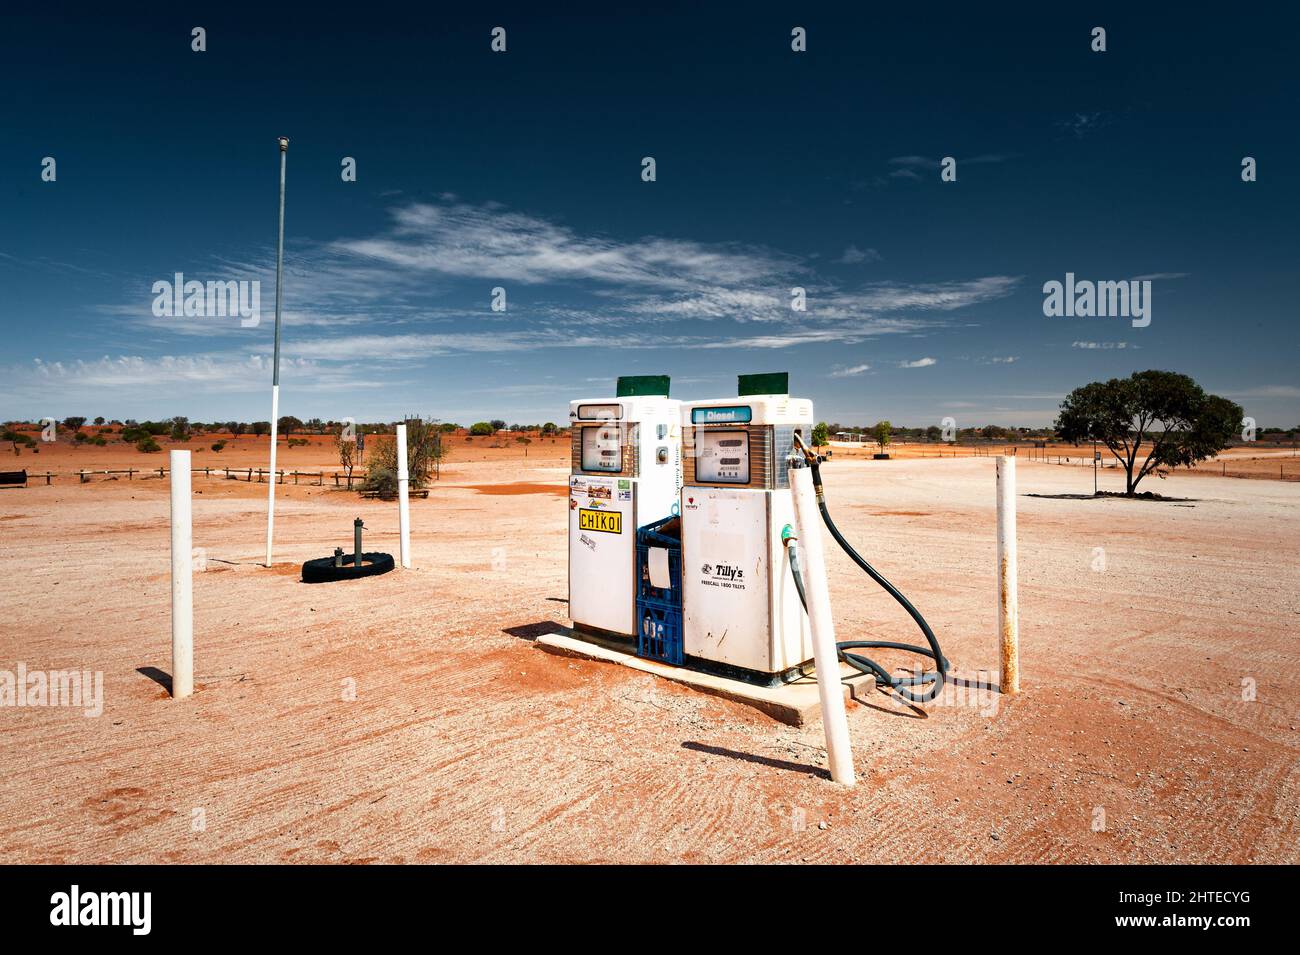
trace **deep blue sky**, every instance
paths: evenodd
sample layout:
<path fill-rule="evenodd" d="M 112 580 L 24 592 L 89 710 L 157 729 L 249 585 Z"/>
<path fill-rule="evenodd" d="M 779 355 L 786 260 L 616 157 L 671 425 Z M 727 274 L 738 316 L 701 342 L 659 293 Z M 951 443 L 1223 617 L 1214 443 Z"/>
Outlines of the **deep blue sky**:
<path fill-rule="evenodd" d="M 1300 13 L 1267 9 L 1193 14 L 1183 4 L 1136 12 L 1123 5 L 880 8 L 802 3 L 699 11 L 694 4 L 649 4 L 623 15 L 598 6 L 562 15 L 496 6 L 385 8 L 372 4 L 289 14 L 219 5 L 63 16 L 8 11 L 0 43 L 4 126 L 0 149 L 0 317 L 5 333 L 3 418 L 71 415 L 251 420 L 268 417 L 278 134 L 290 136 L 282 412 L 324 418 L 391 419 L 416 410 L 449 420 L 563 421 L 569 398 L 603 396 L 617 374 L 670 373 L 678 398 L 733 395 L 737 373 L 788 369 L 794 391 L 816 401 L 818 417 L 848 423 L 1049 424 L 1065 391 L 1087 381 L 1153 367 L 1181 371 L 1241 403 L 1262 427 L 1300 425 L 1297 320 L 1297 71 Z M 150 286 L 178 271 L 198 280 L 261 279 L 263 322 L 255 329 L 221 318 L 154 318 Z M 1153 276 L 1153 321 L 1044 317 L 1042 285 L 1069 272 L 1094 281 Z M 956 157 L 958 182 L 941 183 L 937 160 Z M 790 52 L 791 27 L 807 27 L 808 53 Z M 491 28 L 507 28 L 508 53 L 489 51 Z M 1259 182 L 1240 181 L 1241 157 L 1257 158 Z M 1108 53 L 1090 52 L 1092 27 L 1108 29 Z M 788 309 L 793 285 L 808 289 L 808 311 Z M 341 157 L 357 158 L 358 182 L 341 182 Z M 191 52 L 191 27 L 206 27 L 208 52 Z M 641 182 L 641 157 L 656 157 L 658 182 Z M 508 312 L 489 310 L 492 287 L 507 289 Z M 57 159 L 57 182 L 40 181 L 42 157 Z"/>

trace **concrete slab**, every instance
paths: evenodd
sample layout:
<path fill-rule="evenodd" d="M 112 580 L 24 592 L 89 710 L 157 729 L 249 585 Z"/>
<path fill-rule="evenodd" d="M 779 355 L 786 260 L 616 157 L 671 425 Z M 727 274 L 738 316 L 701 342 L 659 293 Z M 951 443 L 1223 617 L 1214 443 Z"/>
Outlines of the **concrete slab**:
<path fill-rule="evenodd" d="M 667 679 L 703 692 L 735 701 L 755 708 L 781 722 L 794 726 L 801 726 L 818 719 L 820 715 L 820 703 L 815 676 L 808 676 L 776 688 L 754 686 L 744 682 L 641 658 L 615 644 L 567 630 L 539 635 L 535 643 L 548 652 L 617 664 Z M 843 689 L 847 699 L 852 688 L 845 683 Z"/>

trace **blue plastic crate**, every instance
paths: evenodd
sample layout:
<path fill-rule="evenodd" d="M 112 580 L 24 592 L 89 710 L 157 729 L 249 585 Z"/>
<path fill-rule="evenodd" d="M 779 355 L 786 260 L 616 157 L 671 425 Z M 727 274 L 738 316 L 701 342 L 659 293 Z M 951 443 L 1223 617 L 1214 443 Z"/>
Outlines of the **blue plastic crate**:
<path fill-rule="evenodd" d="M 680 609 L 682 605 L 681 556 L 680 524 L 675 516 L 638 528 L 637 537 L 637 597 L 665 603 Z M 651 584 L 649 572 L 649 550 L 652 546 L 668 550 L 669 576 L 670 586 L 666 588 L 656 587 Z"/>
<path fill-rule="evenodd" d="M 648 598 L 642 598 L 637 600 L 637 656 L 677 665 L 682 665 L 684 656 L 682 614 L 681 607 Z"/>

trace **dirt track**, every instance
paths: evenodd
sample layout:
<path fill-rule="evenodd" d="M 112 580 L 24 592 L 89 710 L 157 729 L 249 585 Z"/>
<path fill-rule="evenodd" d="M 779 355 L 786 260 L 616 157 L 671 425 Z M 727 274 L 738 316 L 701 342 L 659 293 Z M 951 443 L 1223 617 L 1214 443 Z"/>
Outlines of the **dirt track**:
<path fill-rule="evenodd" d="M 536 452 L 527 463 L 455 462 L 427 500 L 412 502 L 415 569 L 364 582 L 310 587 L 297 582 L 297 565 L 349 541 L 353 515 L 366 518 L 369 547 L 396 551 L 396 507 L 318 488 L 284 487 L 277 519 L 279 567 L 260 568 L 265 486 L 195 479 L 195 545 L 206 550 L 207 570 L 195 576 L 196 696 L 175 703 L 147 668 L 169 669 L 167 482 L 155 479 L 0 491 L 0 549 L 9 572 L 0 606 L 0 668 L 103 670 L 106 706 L 98 719 L 69 708 L 0 708 L 7 771 L 0 781 L 0 839 L 9 861 L 123 862 L 132 861 L 698 861 L 1299 862 L 1296 664 L 1300 606 L 1300 485 L 1178 476 L 1152 489 L 1196 500 L 1165 503 L 1070 498 L 1091 491 L 1091 472 L 1020 462 L 1022 695 L 1012 701 L 978 689 L 914 711 L 871 689 L 848 711 L 861 784 L 845 792 L 824 779 L 820 724 L 797 731 L 745 708 L 616 667 L 548 655 L 530 639 L 566 618 L 564 465 Z M 839 526 L 927 615 L 962 676 L 996 682 L 992 459 L 830 463 L 827 490 Z M 834 552 L 831 592 L 842 640 L 855 632 L 911 641 L 907 618 Z M 525 493 L 485 493 L 484 485 L 518 482 Z M 1243 701 L 1243 680 L 1255 680 L 1256 701 Z"/>

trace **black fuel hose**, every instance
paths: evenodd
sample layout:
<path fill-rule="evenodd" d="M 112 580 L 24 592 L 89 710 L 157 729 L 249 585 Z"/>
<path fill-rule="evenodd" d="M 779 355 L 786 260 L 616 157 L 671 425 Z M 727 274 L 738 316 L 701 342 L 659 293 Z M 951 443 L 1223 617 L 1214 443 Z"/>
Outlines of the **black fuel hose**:
<path fill-rule="evenodd" d="M 886 641 L 844 641 L 835 643 L 839 658 L 860 672 L 872 675 L 877 685 L 889 687 L 905 699 L 915 703 L 927 702 L 935 698 L 942 689 L 950 667 L 929 624 L 903 593 L 867 562 L 842 535 L 830 516 L 825 500 L 817 455 L 807 448 L 796 433 L 795 443 L 802 450 L 811 472 L 819 511 L 829 532 L 849 557 L 908 612 L 925 636 L 929 647 Z M 894 676 L 874 661 L 860 654 L 849 652 L 857 649 L 893 649 L 919 654 L 935 661 L 938 668 L 909 676 Z M 798 564 L 797 552 L 791 540 L 785 542 L 790 549 L 792 570 L 797 590 L 806 610 L 807 605 L 801 571 Z M 920 693 L 913 692 L 909 687 L 925 687 Z"/>

